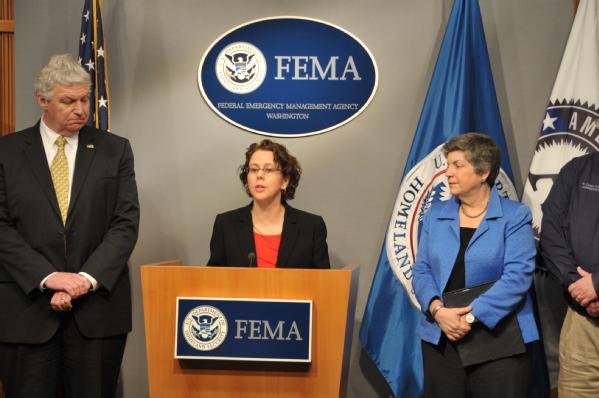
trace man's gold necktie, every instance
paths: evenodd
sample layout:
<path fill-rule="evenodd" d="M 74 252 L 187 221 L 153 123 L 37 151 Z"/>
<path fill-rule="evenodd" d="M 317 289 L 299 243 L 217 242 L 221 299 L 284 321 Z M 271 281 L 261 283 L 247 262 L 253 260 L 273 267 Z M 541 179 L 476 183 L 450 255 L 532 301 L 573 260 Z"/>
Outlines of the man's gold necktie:
<path fill-rule="evenodd" d="M 52 162 L 50 170 L 53 183 L 57 198 L 63 224 L 66 225 L 67 214 L 68 210 L 69 178 L 68 164 L 65 152 L 65 147 L 66 141 L 65 137 L 61 136 L 54 142 L 59 147 Z"/>

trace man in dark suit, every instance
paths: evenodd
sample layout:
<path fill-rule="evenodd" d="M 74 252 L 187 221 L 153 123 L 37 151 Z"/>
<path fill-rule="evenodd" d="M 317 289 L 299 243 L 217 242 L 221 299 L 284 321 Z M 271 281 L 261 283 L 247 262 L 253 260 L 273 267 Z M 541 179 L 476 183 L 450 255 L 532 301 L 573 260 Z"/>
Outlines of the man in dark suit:
<path fill-rule="evenodd" d="M 41 119 L 34 127 L 0 138 L 0 375 L 7 397 L 54 397 L 59 389 L 68 397 L 114 397 L 127 334 L 131 329 L 131 306 L 129 273 L 127 263 L 138 237 L 139 210 L 131 147 L 126 139 L 88 127 L 90 77 L 70 54 L 52 56 L 36 79 L 36 98 L 43 112 Z"/>

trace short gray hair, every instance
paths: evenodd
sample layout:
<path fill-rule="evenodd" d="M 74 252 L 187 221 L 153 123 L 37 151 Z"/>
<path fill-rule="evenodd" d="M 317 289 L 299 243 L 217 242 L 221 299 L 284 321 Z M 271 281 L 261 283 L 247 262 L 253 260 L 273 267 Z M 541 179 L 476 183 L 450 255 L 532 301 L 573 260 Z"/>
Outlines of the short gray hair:
<path fill-rule="evenodd" d="M 442 148 L 445 156 L 454 151 L 463 151 L 466 159 L 474 166 L 477 174 L 482 174 L 487 171 L 490 173 L 485 182 L 492 187 L 499 172 L 501 161 L 501 153 L 499 148 L 493 140 L 486 134 L 476 133 L 471 132 L 452 137 L 446 142 Z"/>
<path fill-rule="evenodd" d="M 35 93 L 42 96 L 49 101 L 52 97 L 53 91 L 56 85 L 63 85 L 67 86 L 74 85 L 83 84 L 91 86 L 91 80 L 89 74 L 85 70 L 72 55 L 66 54 L 53 55 L 46 66 L 44 66 L 37 76 L 35 83 Z"/>

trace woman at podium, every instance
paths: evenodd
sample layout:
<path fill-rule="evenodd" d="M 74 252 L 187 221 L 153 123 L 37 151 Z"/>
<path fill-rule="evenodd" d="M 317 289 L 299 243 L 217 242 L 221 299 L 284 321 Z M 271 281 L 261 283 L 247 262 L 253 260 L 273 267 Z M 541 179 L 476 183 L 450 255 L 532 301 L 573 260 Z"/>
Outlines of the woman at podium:
<path fill-rule="evenodd" d="M 239 177 L 246 192 L 253 200 L 249 205 L 217 215 L 214 223 L 210 246 L 209 266 L 245 266 L 263 268 L 330 268 L 328 248 L 326 241 L 326 226 L 322 217 L 290 207 L 287 202 L 293 199 L 301 177 L 301 167 L 296 158 L 282 145 L 266 139 L 258 143 L 253 143 L 247 148 L 244 165 L 239 167 Z"/>

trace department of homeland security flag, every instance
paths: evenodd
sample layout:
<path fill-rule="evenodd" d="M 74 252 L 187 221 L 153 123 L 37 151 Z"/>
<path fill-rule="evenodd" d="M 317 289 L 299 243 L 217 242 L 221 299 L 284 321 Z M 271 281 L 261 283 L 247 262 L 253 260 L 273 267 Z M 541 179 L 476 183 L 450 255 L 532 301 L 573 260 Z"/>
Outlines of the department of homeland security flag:
<path fill-rule="evenodd" d="M 101 10 L 101 0 L 85 0 L 82 19 L 81 34 L 79 40 L 79 63 L 87 70 L 90 75 L 92 83 L 90 97 L 90 114 L 87 124 L 103 130 L 110 130 L 110 110 L 106 53 L 104 43 Z"/>
<path fill-rule="evenodd" d="M 572 158 L 594 152 L 599 150 L 599 5 L 597 0 L 581 0 L 579 5 L 563 57 L 544 116 L 539 136 L 522 198 L 522 202 L 528 205 L 532 212 L 535 237 L 539 238 L 542 216 L 541 205 L 545 200 L 561 168 Z M 559 336 L 567 305 L 563 297 L 560 293 L 563 289 L 558 281 L 549 276 L 539 256 L 535 282 L 540 320 L 552 386 L 556 386 L 559 367 Z"/>
<path fill-rule="evenodd" d="M 409 398 L 421 396 L 423 383 L 420 341 L 416 334 L 419 308 L 412 289 L 412 268 L 416 255 L 420 225 L 423 216 L 433 202 L 450 198 L 445 172 L 447 165 L 441 150 L 442 144 L 452 136 L 468 132 L 485 132 L 500 146 L 502 154 L 502 169 L 496 181 L 496 185 L 501 195 L 516 199 L 516 193 L 511 181 L 512 177 L 483 29 L 478 0 L 455 0 L 406 164 L 404 174 L 378 263 L 360 330 L 360 339 L 364 348 L 376 364 L 396 397 Z"/>

